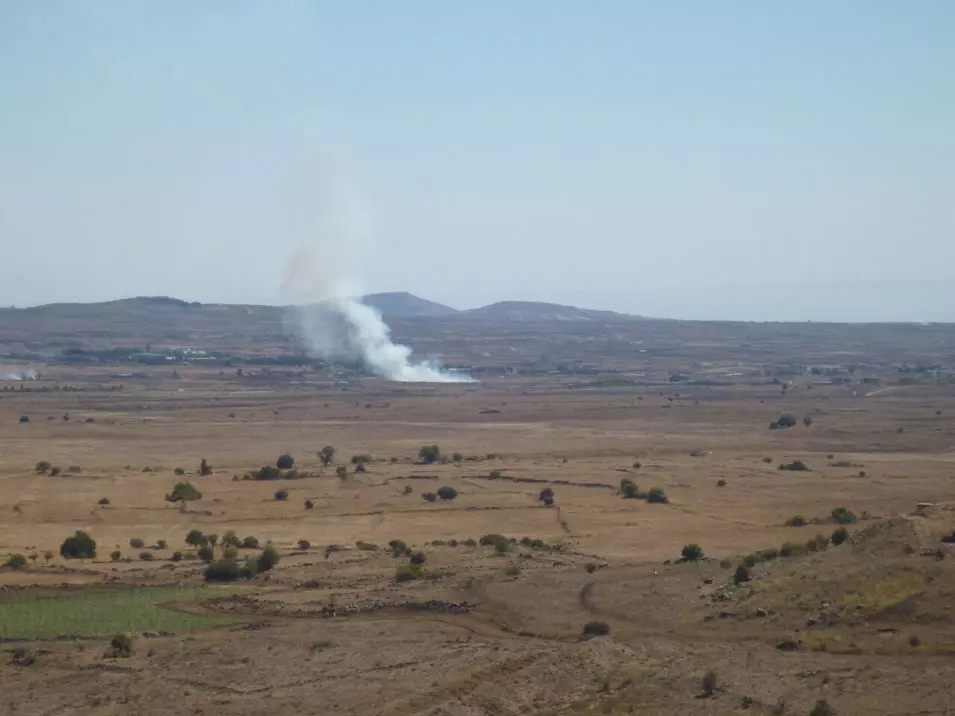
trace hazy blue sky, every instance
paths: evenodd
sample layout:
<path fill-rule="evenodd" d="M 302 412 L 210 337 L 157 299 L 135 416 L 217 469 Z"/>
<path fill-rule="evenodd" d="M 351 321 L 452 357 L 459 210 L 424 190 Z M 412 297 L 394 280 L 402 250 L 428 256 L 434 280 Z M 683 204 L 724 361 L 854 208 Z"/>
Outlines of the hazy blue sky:
<path fill-rule="evenodd" d="M 955 2 L 936 1 L 672 2 L 546 0 L 302 2 L 44 0 L 0 4 L 0 303 L 18 304 L 162 294 L 203 301 L 280 302 L 285 261 L 296 245 L 320 232 L 329 184 L 357 182 L 377 224 L 376 248 L 362 260 L 367 291 L 407 290 L 463 308 L 500 299 L 539 299 L 679 317 L 955 319 Z M 324 270 L 337 272 L 331 249 Z"/>

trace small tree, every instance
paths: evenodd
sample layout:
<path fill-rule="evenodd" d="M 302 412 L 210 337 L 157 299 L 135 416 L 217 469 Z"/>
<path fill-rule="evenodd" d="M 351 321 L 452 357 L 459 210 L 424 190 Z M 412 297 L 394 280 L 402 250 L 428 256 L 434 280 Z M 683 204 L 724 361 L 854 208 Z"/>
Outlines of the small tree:
<path fill-rule="evenodd" d="M 234 548 L 239 547 L 241 543 L 234 530 L 227 530 L 223 535 L 221 541 L 222 545 L 227 548 L 231 547 Z"/>
<path fill-rule="evenodd" d="M 257 559 L 257 573 L 263 573 L 272 570 L 279 562 L 280 556 L 277 550 L 271 545 L 267 545 Z"/>
<path fill-rule="evenodd" d="M 856 515 L 844 507 L 838 507 L 832 510 L 831 515 L 834 522 L 838 524 L 851 524 L 856 522 Z"/>
<path fill-rule="evenodd" d="M 177 476 L 181 476 L 185 475 L 185 469 L 181 467 L 176 467 L 174 470 L 174 474 Z"/>
<path fill-rule="evenodd" d="M 289 470 L 293 468 L 294 462 L 294 458 L 288 454 L 284 454 L 279 456 L 276 462 L 276 467 L 281 470 Z"/>
<path fill-rule="evenodd" d="M 418 453 L 419 460 L 426 464 L 432 464 L 438 462 L 440 459 L 440 448 L 436 445 L 427 445 L 421 447 Z"/>
<path fill-rule="evenodd" d="M 196 529 L 193 529 L 185 536 L 185 543 L 193 547 L 201 547 L 208 544 L 208 540 L 202 532 Z"/>
<path fill-rule="evenodd" d="M 218 534 L 207 534 L 206 537 L 210 546 L 215 547 L 219 539 Z M 165 549 L 165 546 L 161 547 Z"/>
<path fill-rule="evenodd" d="M 327 467 L 330 466 L 334 458 L 335 448 L 329 445 L 322 448 L 317 455 L 323 466 Z"/>
<path fill-rule="evenodd" d="M 849 533 L 845 527 L 840 527 L 834 530 L 831 536 L 831 542 L 837 546 L 842 544 L 849 539 Z"/>
<path fill-rule="evenodd" d="M 699 545 L 695 544 L 688 544 L 681 550 L 682 558 L 686 561 L 698 561 L 703 558 L 703 551 Z"/>
<path fill-rule="evenodd" d="M 340 480 L 344 481 L 347 480 L 348 475 L 346 467 L 343 465 L 339 465 L 336 469 L 336 473 Z"/>
<path fill-rule="evenodd" d="M 67 559 L 75 558 L 82 559 L 94 559 L 96 556 L 96 542 L 89 534 L 84 531 L 76 531 L 74 535 L 68 538 L 61 544 L 60 551 L 61 556 Z"/>
<path fill-rule="evenodd" d="M 204 577 L 207 582 L 230 582 L 239 579 L 240 575 L 240 570 L 235 560 L 223 558 L 208 565 L 204 572 Z"/>
<path fill-rule="evenodd" d="M 170 502 L 180 502 L 193 501 L 202 499 L 202 493 L 188 482 L 181 482 L 176 484 L 170 493 L 166 495 L 165 499 Z"/>
<path fill-rule="evenodd" d="M 52 560 L 54 556 L 53 552 L 49 551 L 45 551 L 43 554 L 43 558 L 48 565 Z"/>
<path fill-rule="evenodd" d="M 459 452 L 454 452 L 452 455 L 452 461 L 456 463 L 462 462 L 464 458 L 463 454 Z"/>
<path fill-rule="evenodd" d="M 424 553 L 419 551 L 411 554 L 409 560 L 411 564 L 420 566 L 424 564 L 426 560 L 426 557 Z"/>
<path fill-rule="evenodd" d="M 734 583 L 737 585 L 750 581 L 751 578 L 749 570 L 745 564 L 739 564 L 734 575 Z"/>
<path fill-rule="evenodd" d="M 27 560 L 25 556 L 21 554 L 12 554 L 7 560 L 5 564 L 6 567 L 13 570 L 22 570 L 26 568 L 27 564 Z"/>
<path fill-rule="evenodd" d="M 450 501 L 455 499 L 458 494 L 456 490 L 452 487 L 446 486 L 442 486 L 437 491 L 437 495 L 441 500 L 446 501 Z"/>
<path fill-rule="evenodd" d="M 668 498 L 662 488 L 654 487 L 656 488 L 651 488 L 646 497 L 647 502 L 657 504 L 664 504 L 668 503 Z"/>
<path fill-rule="evenodd" d="M 214 549 L 209 545 L 207 544 L 202 546 L 198 550 L 198 556 L 200 560 L 207 563 L 211 563 L 214 559 Z"/>
<path fill-rule="evenodd" d="M 309 550 L 311 545 L 309 541 L 304 539 L 298 541 L 297 547 L 301 551 L 305 551 Z"/>

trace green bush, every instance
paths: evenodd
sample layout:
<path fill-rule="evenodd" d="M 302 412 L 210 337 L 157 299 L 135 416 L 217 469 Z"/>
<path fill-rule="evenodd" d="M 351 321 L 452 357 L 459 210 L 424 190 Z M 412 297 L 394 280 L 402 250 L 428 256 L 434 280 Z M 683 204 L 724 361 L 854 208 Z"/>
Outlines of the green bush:
<path fill-rule="evenodd" d="M 185 471 L 182 467 L 178 467 L 174 469 L 174 474 L 178 476 L 182 476 L 185 475 Z"/>
<path fill-rule="evenodd" d="M 785 523 L 786 526 L 793 527 L 802 527 L 806 525 L 807 521 L 801 515 L 797 515 L 788 519 Z"/>
<path fill-rule="evenodd" d="M 453 487 L 445 486 L 441 486 L 437 491 L 437 495 L 441 500 L 446 501 L 454 500 L 458 495 L 457 491 Z"/>
<path fill-rule="evenodd" d="M 240 570 L 238 565 L 235 560 L 223 558 L 208 565 L 204 571 L 204 577 L 206 582 L 230 582 L 239 579 L 240 575 Z"/>
<path fill-rule="evenodd" d="M 396 577 L 395 575 L 396 582 L 406 582 L 416 580 L 420 575 L 420 568 L 416 565 L 404 565 L 396 568 Z"/>
<path fill-rule="evenodd" d="M 239 545 L 245 549 L 256 549 L 259 547 L 259 543 L 258 539 L 253 536 L 246 536 Z"/>
<path fill-rule="evenodd" d="M 193 501 L 202 499 L 202 493 L 188 482 L 181 482 L 176 484 L 171 492 L 167 494 L 165 499 L 170 502 L 185 501 Z"/>
<path fill-rule="evenodd" d="M 424 553 L 419 551 L 420 552 L 415 552 L 410 555 L 410 563 L 419 566 L 424 564 L 426 560 L 426 557 Z"/>
<path fill-rule="evenodd" d="M 838 524 L 850 524 L 855 523 L 857 519 L 854 513 L 844 507 L 837 507 L 831 511 L 832 520 Z"/>
<path fill-rule="evenodd" d="M 683 559 L 687 561 L 697 561 L 703 558 L 703 551 L 699 545 L 695 544 L 689 544 L 684 546 L 681 552 Z"/>
<path fill-rule="evenodd" d="M 251 473 L 253 481 L 270 481 L 280 479 L 282 475 L 281 471 L 277 466 L 267 465 L 260 468 L 260 469 Z"/>
<path fill-rule="evenodd" d="M 197 554 L 200 560 L 204 562 L 209 563 L 214 560 L 214 551 L 212 547 L 208 545 L 202 545 L 198 550 Z"/>
<path fill-rule="evenodd" d="M 420 461 L 426 464 L 432 464 L 438 462 L 440 459 L 440 448 L 436 445 L 427 445 L 421 447 L 418 453 L 418 457 Z"/>
<path fill-rule="evenodd" d="M 318 456 L 324 467 L 330 466 L 333 460 L 335 452 L 335 448 L 332 446 L 324 446 L 320 452 L 319 450 Z"/>
<path fill-rule="evenodd" d="M 292 470 L 294 463 L 294 458 L 288 454 L 284 454 L 279 456 L 276 462 L 276 468 L 280 470 Z"/>
<path fill-rule="evenodd" d="M 68 538 L 61 544 L 60 551 L 61 556 L 67 559 L 75 558 L 84 559 L 92 559 L 96 557 L 96 542 L 89 534 L 83 531 L 76 531 L 74 535 Z"/>
<path fill-rule="evenodd" d="M 389 541 L 388 545 L 391 550 L 394 557 L 398 557 L 403 555 L 409 553 L 409 547 L 404 541 L 396 539 Z"/>
<path fill-rule="evenodd" d="M 830 539 L 833 544 L 838 546 L 846 542 L 849 538 L 849 534 L 845 527 L 840 527 L 833 531 Z"/>
<path fill-rule="evenodd" d="M 110 656 L 114 658 L 126 658 L 131 656 L 134 651 L 134 644 L 133 637 L 128 634 L 117 634 L 112 637 L 110 644 Z"/>
<path fill-rule="evenodd" d="M 668 503 L 668 498 L 663 490 L 658 487 L 650 489 L 646 496 L 647 503 L 660 504 L 664 504 Z"/>
<path fill-rule="evenodd" d="M 208 540 L 202 532 L 196 529 L 192 529 L 185 537 L 185 543 L 194 547 L 200 547 L 208 544 Z"/>
<path fill-rule="evenodd" d="M 277 550 L 271 545 L 267 545 L 257 559 L 257 573 L 263 573 L 271 570 L 280 562 L 280 556 Z"/>
<path fill-rule="evenodd" d="M 22 554 L 12 554 L 7 560 L 5 564 L 6 567 L 13 570 L 22 570 L 26 568 L 27 564 L 27 558 Z"/>
<path fill-rule="evenodd" d="M 582 631 L 583 635 L 587 637 L 605 636 L 610 633 L 610 627 L 606 622 L 598 621 L 590 621 L 585 624 Z"/>
<path fill-rule="evenodd" d="M 142 561 L 154 561 L 154 556 L 149 552 L 143 552 L 139 554 L 139 559 Z"/>
<path fill-rule="evenodd" d="M 241 543 L 234 530 L 227 530 L 222 536 L 221 541 L 222 547 L 239 547 Z"/>

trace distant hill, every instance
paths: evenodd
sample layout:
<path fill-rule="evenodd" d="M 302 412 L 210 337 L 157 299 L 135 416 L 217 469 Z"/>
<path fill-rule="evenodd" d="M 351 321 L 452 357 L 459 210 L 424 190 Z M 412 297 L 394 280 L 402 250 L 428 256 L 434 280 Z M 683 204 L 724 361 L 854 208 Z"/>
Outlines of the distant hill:
<path fill-rule="evenodd" d="M 433 318 L 450 316 L 459 312 L 455 309 L 442 304 L 424 299 L 407 292 L 390 292 L 366 295 L 362 299 L 363 303 L 378 310 L 386 318 Z"/>
<path fill-rule="evenodd" d="M 611 311 L 583 309 L 572 306 L 540 302 L 502 301 L 479 308 L 461 312 L 462 317 L 473 318 L 488 321 L 546 322 L 551 321 L 616 321 L 629 319 L 629 316 Z"/>

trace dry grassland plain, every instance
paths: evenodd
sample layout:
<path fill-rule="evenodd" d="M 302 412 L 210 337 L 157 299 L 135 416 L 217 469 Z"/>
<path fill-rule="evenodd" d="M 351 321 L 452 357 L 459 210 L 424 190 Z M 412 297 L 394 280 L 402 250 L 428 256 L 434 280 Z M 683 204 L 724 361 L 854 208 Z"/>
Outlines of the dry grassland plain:
<path fill-rule="evenodd" d="M 600 714 L 943 714 L 955 709 L 955 546 L 943 541 L 955 528 L 955 387 L 944 381 L 903 382 L 887 374 L 877 386 L 832 384 L 813 374 L 712 385 L 656 384 L 554 375 L 489 377 L 476 384 L 438 386 L 288 377 L 259 382 L 203 366 L 148 368 L 149 378 L 115 377 L 118 368 L 51 366 L 33 383 L 8 383 L 0 403 L 0 561 L 22 553 L 27 565 L 0 569 L 0 714 L 376 714 L 432 716 Z M 239 567 L 270 543 L 281 557 L 274 569 L 229 583 L 205 585 L 200 555 L 184 539 L 191 530 L 219 536 L 213 557 L 223 555 L 222 536 L 255 537 L 260 547 L 236 549 Z M 307 477 L 260 481 L 245 478 L 285 453 Z M 79 529 L 96 539 L 95 559 L 62 559 L 60 544 Z M 190 482 L 203 496 L 185 503 L 165 500 L 177 482 Z M 834 544 L 834 508 L 851 511 L 846 541 Z M 42 387 L 114 385 L 113 390 L 42 391 Z M 418 450 L 436 444 L 443 459 L 423 465 Z M 336 448 L 333 463 L 324 467 L 317 453 L 327 444 Z M 793 428 L 768 429 L 784 413 L 797 418 Z M 423 499 L 444 486 L 456 490 L 455 499 Z M 117 633 L 133 636 L 129 651 L 110 644 Z M 703 558 L 682 560 L 687 545 L 699 545 Z M 664 492 L 665 504 L 641 497 L 654 487 Z M 748 565 L 748 581 L 733 582 L 740 564 Z M 800 460 L 809 471 L 779 469 Z M 539 499 L 544 489 L 553 490 L 552 506 Z M 359 472 L 351 457 L 371 456 Z M 204 458 L 212 474 L 197 474 Z"/>

